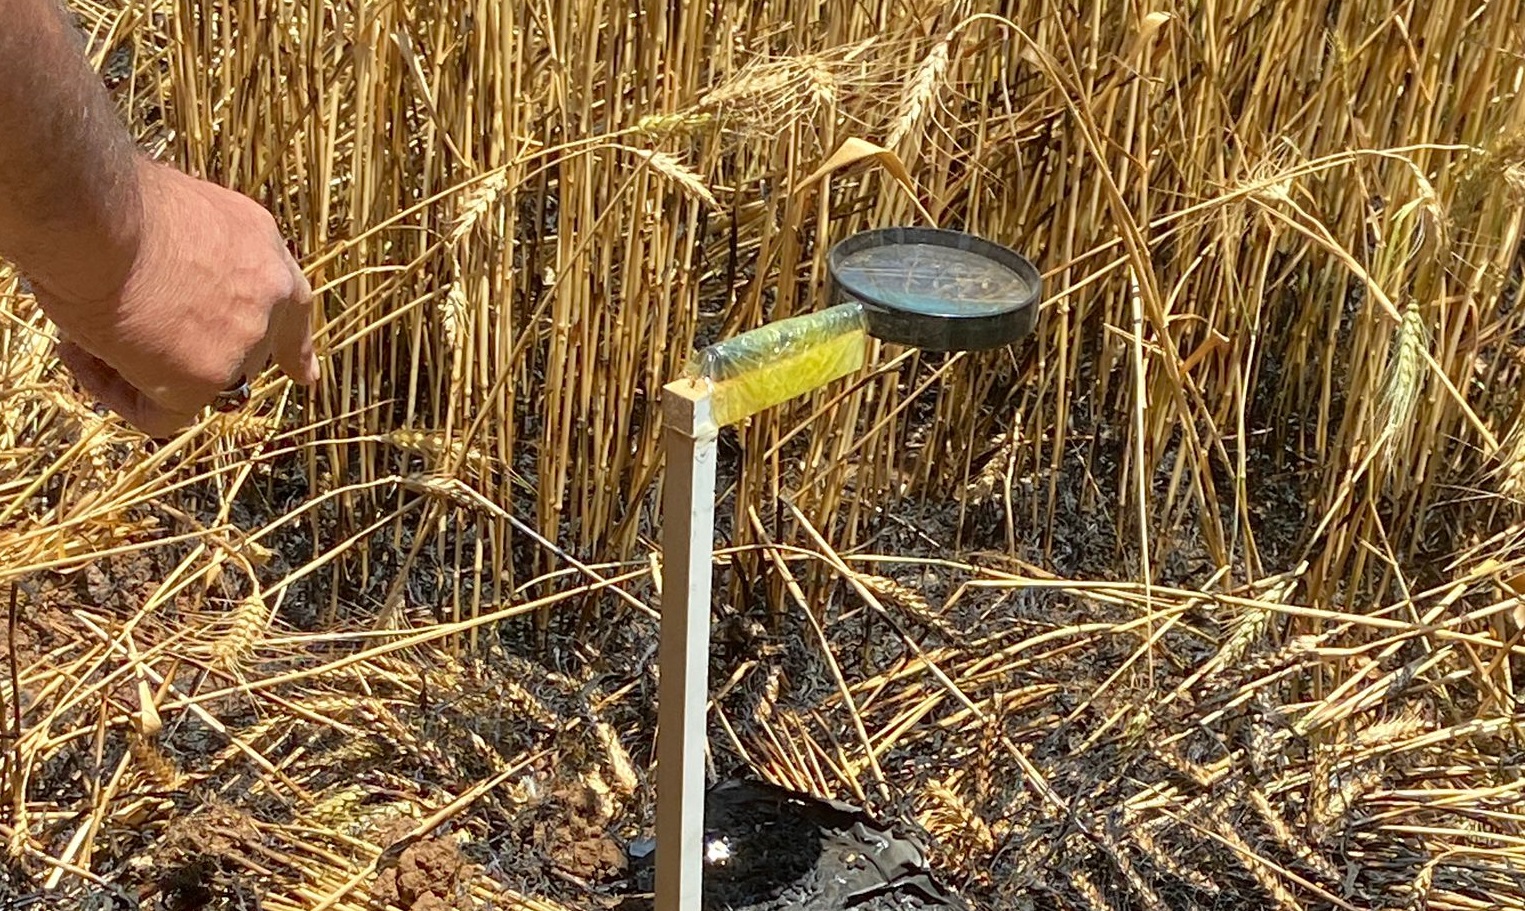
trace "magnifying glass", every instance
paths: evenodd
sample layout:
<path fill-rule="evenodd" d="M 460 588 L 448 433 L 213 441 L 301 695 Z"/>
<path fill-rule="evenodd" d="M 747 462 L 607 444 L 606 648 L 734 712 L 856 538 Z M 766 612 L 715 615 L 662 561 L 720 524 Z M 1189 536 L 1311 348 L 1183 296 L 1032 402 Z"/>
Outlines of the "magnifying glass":
<path fill-rule="evenodd" d="M 933 351 L 975 351 L 1001 347 L 1023 339 L 1034 327 L 1042 279 L 1032 263 L 1011 249 L 967 233 L 922 227 L 890 227 L 858 233 L 836 244 L 827 255 L 835 305 L 824 310 L 776 321 L 704 348 L 688 363 L 686 378 L 709 392 L 710 419 L 724 427 L 858 370 L 864 363 L 867 337 Z"/>
<path fill-rule="evenodd" d="M 859 370 L 865 362 L 868 338 L 941 352 L 987 350 L 1018 342 L 1033 330 L 1042 280 L 1035 266 L 1013 250 L 964 232 L 918 227 L 890 227 L 858 233 L 838 243 L 827 254 L 835 305 L 817 312 L 780 320 L 704 348 L 688 364 L 683 377 L 663 387 L 665 466 L 663 499 L 656 792 L 655 911 L 699 911 L 702 905 L 704 781 L 717 440 L 719 429 Z"/>
<path fill-rule="evenodd" d="M 1033 329 L 1042 279 L 1034 265 L 1013 250 L 972 234 L 942 229 L 915 227 L 890 227 L 858 233 L 838 243 L 829 253 L 827 266 L 839 295 L 862 306 L 869 336 L 882 340 L 933 351 L 974 351 L 1001 347 L 1019 341 Z"/>

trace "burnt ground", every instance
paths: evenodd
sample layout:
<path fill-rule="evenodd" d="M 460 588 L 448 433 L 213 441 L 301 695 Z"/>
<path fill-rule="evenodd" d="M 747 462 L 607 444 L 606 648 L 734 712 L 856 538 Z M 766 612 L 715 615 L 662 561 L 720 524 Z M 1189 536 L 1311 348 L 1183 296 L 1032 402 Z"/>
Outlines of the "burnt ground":
<path fill-rule="evenodd" d="M 1298 895 L 1303 907 L 1406 902 L 1413 871 L 1431 857 L 1418 837 L 1397 837 L 1304 779 L 1328 748 L 1286 721 L 1308 678 L 1329 662 L 1292 635 L 1310 632 L 1203 600 L 1180 608 L 1147 662 L 1138 661 L 1140 605 L 1069 586 L 966 585 L 996 579 L 989 571 L 1128 582 L 1137 573 L 1130 516 L 1119 514 L 1120 442 L 1103 427 L 1076 423 L 1057 478 L 1040 469 L 1019 471 L 1010 504 L 1001 495 L 890 501 L 856 554 L 894 555 L 899 561 L 853 562 L 884 608 L 872 608 L 843 577 L 794 562 L 857 713 L 846 707 L 813 625 L 789 601 L 767 560 L 726 562 L 717 570 L 710 740 L 713 778 L 759 778 L 847 801 L 925 844 L 932 870 L 973 909 L 1133 907 L 1181 909 L 1287 905 L 1286 884 L 1243 856 L 1251 851 L 1314 887 Z M 608 594 L 576 597 L 556 607 L 545 626 L 521 616 L 485 629 L 476 653 L 417 647 L 351 668 L 202 702 L 220 727 L 186 711 L 166 712 L 163 730 L 144 740 L 122 718 L 138 706 L 139 689 L 93 631 L 129 621 L 188 551 L 167 546 L 31 579 L 19 589 L 13 666 L 33 670 L 46 656 L 100 695 L 67 705 L 45 672 L 28 678 L 21 728 L 81 733 L 37 757 L 27 787 L 37 848 L 61 855 L 105 784 L 121 773 L 92 848 L 91 869 L 104 881 L 69 896 L 112 908 L 286 908 L 294 896 L 332 893 L 349 871 L 390 846 L 376 872 L 337 907 L 484 908 L 484 882 L 574 909 L 630 908 L 649 885 L 628 850 L 651 832 L 656 623 Z M 319 666 L 364 648 L 366 630 L 415 541 L 406 523 L 368 538 L 369 575 L 315 572 L 290 588 L 271 625 L 232 666 L 213 657 L 247 585 L 235 572 L 175 597 L 137 624 L 138 649 L 174 643 L 151 661 L 180 694 L 195 695 Z M 1310 469 L 1278 452 L 1257 451 L 1249 466 L 1254 528 L 1265 572 L 1287 568 L 1302 546 Z M 496 603 L 494 580 L 459 577 L 426 546 L 405 579 L 403 620 L 427 627 L 451 585 Z M 1157 522 L 1156 584 L 1192 590 L 1207 584 L 1215 568 L 1195 522 Z M 296 466 L 283 466 L 233 505 L 234 524 L 252 528 L 306 500 L 312 488 Z M 1341 774 L 1340 790 L 1398 788 L 1428 774 L 1416 761 L 1375 759 Z M 272 585 L 323 552 L 305 527 L 272 539 L 262 581 Z M 1378 709 L 1388 725 L 1426 725 L 1427 679 L 1399 680 Z M 47 872 L 35 858 L 13 861 L 0 883 L 19 908 L 45 904 L 35 885 Z M 505 769 L 505 782 L 421 837 L 412 832 L 424 816 Z M 447 519 L 446 535 L 471 540 L 475 519 L 463 510 Z M 193 490 L 177 508 L 195 516 L 217 503 Z M 649 576 L 625 587 L 640 600 L 656 602 Z M 1402 667 L 1417 655 L 1404 647 L 1387 664 Z M 1520 753 L 1502 749 L 1499 762 L 1518 769 Z M 324 511 L 319 527 L 338 529 L 339 515 Z M 1154 484 L 1163 499 L 1169 451 Z M 399 473 L 421 468 L 399 454 Z"/>
<path fill-rule="evenodd" d="M 650 831 L 652 734 L 655 726 L 655 623 L 604 596 L 555 614 L 548 630 L 520 618 L 497 626 L 485 653 L 457 658 L 425 650 L 374 663 L 361 679 L 343 674 L 295 682 L 269 693 L 316 715 L 297 718 L 268 697 L 225 696 L 206 705 L 225 732 L 188 713 L 175 713 L 150 744 L 134 742 L 128 725 L 106 729 L 99 749 L 61 749 L 41 763 L 29 785 L 34 802 L 81 808 L 126 756 L 134 757 L 116 804 L 142 804 L 97 836 L 93 869 L 116 889 L 117 908 L 251 908 L 319 875 L 301 840 L 325 837 L 334 856 L 356 856 L 356 840 L 395 847 L 421 816 L 510 763 L 524 771 L 428 837 L 407 839 L 365 888 L 371 899 L 406 911 L 470 907 L 472 882 L 482 879 L 575 908 L 613 908 L 644 888 L 627 848 Z M 1263 887 L 1227 850 L 1197 836 L 1172 847 L 1168 830 L 1144 848 L 1116 830 L 1121 809 L 1144 783 L 1175 779 L 1229 741 L 1266 736 L 1274 723 L 1245 708 L 1184 743 L 1183 754 L 1158 752 L 1132 728 L 1105 732 L 1107 718 L 1144 696 L 1131 677 L 1110 688 L 1102 685 L 1138 648 L 1134 636 L 1089 636 L 1004 664 L 995 657 L 1009 644 L 1088 624 L 1132 622 L 1138 611 L 1049 589 L 959 589 L 975 575 L 939 565 L 885 563 L 872 567 L 887 614 L 870 609 L 843 579 L 825 577 L 812 592 L 833 653 L 861 705 L 874 680 L 897 675 L 860 714 L 869 733 L 887 732 L 914 700 L 934 702 L 876 757 L 884 778 L 862 764 L 858 734 L 810 625 L 795 609 L 773 610 L 776 578 L 718 573 L 712 690 L 721 694 L 711 738 L 715 776 L 767 777 L 843 797 L 925 842 L 936 874 L 974 907 L 1082 906 L 1084 883 L 1124 897 L 1130 877 L 1144 877 L 1172 908 L 1218 907 L 1226 897 L 1264 895 Z M 1006 553 L 1004 505 L 997 497 L 968 505 L 962 537 L 973 562 L 1018 571 L 1024 561 L 1076 578 L 1128 578 L 1115 496 L 1116 453 L 1093 443 L 1075 446 L 1051 529 L 1024 529 L 1017 559 Z M 167 547 L 34 581 L 22 592 L 15 647 L 20 666 L 88 639 L 75 612 L 120 623 L 149 595 L 182 555 Z M 203 598 L 187 592 L 141 623 L 142 642 L 179 638 L 188 659 L 173 671 L 177 691 L 192 694 L 320 663 L 357 646 L 318 640 L 257 649 L 233 672 L 207 661 L 207 643 L 244 590 L 232 575 Z M 941 557 L 958 532 L 959 502 L 900 503 L 864 549 L 873 553 Z M 1162 643 L 1175 664 L 1156 668 L 1155 691 L 1171 686 L 1213 653 L 1225 630 L 1204 610 Z M 322 628 L 332 581 L 317 574 L 285 601 L 269 637 Z M 345 614 L 363 615 L 384 590 L 410 539 L 387 532 L 373 538 L 374 578 L 346 592 Z M 1203 580 L 1204 558 L 1188 527 L 1162 566 L 1160 582 L 1190 586 Z M 432 623 L 441 567 L 417 562 L 409 586 L 415 620 Z M 926 653 L 990 715 L 977 721 L 927 674 L 903 674 Z M 250 524 L 305 492 L 296 481 L 238 505 Z M 1024 750 L 1071 811 L 1058 815 L 1001 744 Z M 312 556 L 312 541 L 277 541 L 267 572 L 276 580 Z M 306 798 L 274 785 L 233 744 L 231 737 L 274 762 Z M 75 829 L 65 819 L 33 828 L 40 845 L 59 851 Z M 1191 727 L 1202 707 L 1190 700 L 1151 722 L 1163 729 Z M 89 726 L 100 705 L 58 713 L 55 726 Z M 119 681 L 106 706 L 117 713 L 135 705 L 135 687 Z M 24 727 L 58 706 L 54 700 L 26 708 Z M 590 629 L 578 621 L 590 611 L 615 619 Z M 1046 493 L 1047 478 L 1035 476 L 1023 496 Z M 858 754 L 856 772 L 831 768 Z M 648 579 L 631 592 L 654 601 Z M 1213 873 L 1193 877 L 1191 864 L 1207 864 Z"/>

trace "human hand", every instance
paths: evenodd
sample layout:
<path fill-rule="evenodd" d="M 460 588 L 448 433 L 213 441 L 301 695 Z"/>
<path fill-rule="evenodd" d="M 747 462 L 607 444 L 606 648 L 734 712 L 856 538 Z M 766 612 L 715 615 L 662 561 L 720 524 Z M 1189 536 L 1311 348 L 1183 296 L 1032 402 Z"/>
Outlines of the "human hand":
<path fill-rule="evenodd" d="M 144 158 L 137 168 L 142 210 L 136 253 L 124 277 L 104 299 L 81 301 L 38 287 L 39 302 L 64 335 L 57 355 L 92 395 L 150 436 L 165 437 L 184 426 L 221 393 L 262 371 L 271 358 L 299 384 L 313 383 L 319 375 L 310 326 L 313 295 L 308 281 L 288 252 L 271 215 L 250 198 Z"/>

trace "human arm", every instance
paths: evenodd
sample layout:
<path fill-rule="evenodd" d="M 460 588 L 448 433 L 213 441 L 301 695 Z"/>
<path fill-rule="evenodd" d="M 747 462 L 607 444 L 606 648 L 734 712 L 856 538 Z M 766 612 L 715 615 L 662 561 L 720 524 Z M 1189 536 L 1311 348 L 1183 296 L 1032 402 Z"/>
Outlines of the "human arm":
<path fill-rule="evenodd" d="M 268 213 L 253 200 L 152 161 L 137 150 L 56 0 L 0 0 L 0 253 L 32 283 L 40 305 L 65 336 L 58 355 L 94 395 L 148 433 L 164 436 L 186 423 L 222 389 L 261 370 L 272 356 L 297 382 L 310 383 L 318 377 L 310 330 L 311 290 Z"/>

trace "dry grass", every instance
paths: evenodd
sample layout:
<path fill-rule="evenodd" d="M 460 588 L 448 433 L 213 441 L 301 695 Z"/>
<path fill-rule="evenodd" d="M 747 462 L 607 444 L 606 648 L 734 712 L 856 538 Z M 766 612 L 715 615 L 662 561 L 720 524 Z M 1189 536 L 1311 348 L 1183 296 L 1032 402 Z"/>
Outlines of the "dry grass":
<path fill-rule="evenodd" d="M 3 890 L 127 891 L 156 900 L 206 882 L 228 907 L 257 894 L 267 909 L 364 908 L 372 875 L 421 835 L 464 846 L 460 890 L 511 907 L 594 906 L 584 874 L 555 867 L 571 840 L 635 828 L 649 811 L 658 395 L 692 345 L 822 305 L 825 249 L 856 228 L 933 218 L 1005 241 L 1039 261 L 1049 290 L 1035 339 L 1008 352 L 948 357 L 885 349 L 861 378 L 753 420 L 724 440 L 724 581 L 717 609 L 715 761 L 920 820 L 954 880 L 984 907 L 1525 907 L 1520 675 L 1525 669 L 1525 420 L 1521 237 L 1525 224 L 1525 4 L 1058 5 L 1041 0 L 993 14 L 966 3 L 833 5 L 810 24 L 788 7 L 743 2 L 629 9 L 578 3 L 76 1 L 94 55 L 146 147 L 265 202 L 294 239 L 324 304 L 319 327 L 327 381 L 309 396 L 267 376 L 248 414 L 218 416 L 155 448 L 79 399 L 49 356 L 48 326 L 10 277 L 0 287 L 0 592 L 15 600 L 5 707 Z M 848 139 L 878 142 L 906 165 L 915 193 L 869 163 L 803 183 Z"/>

